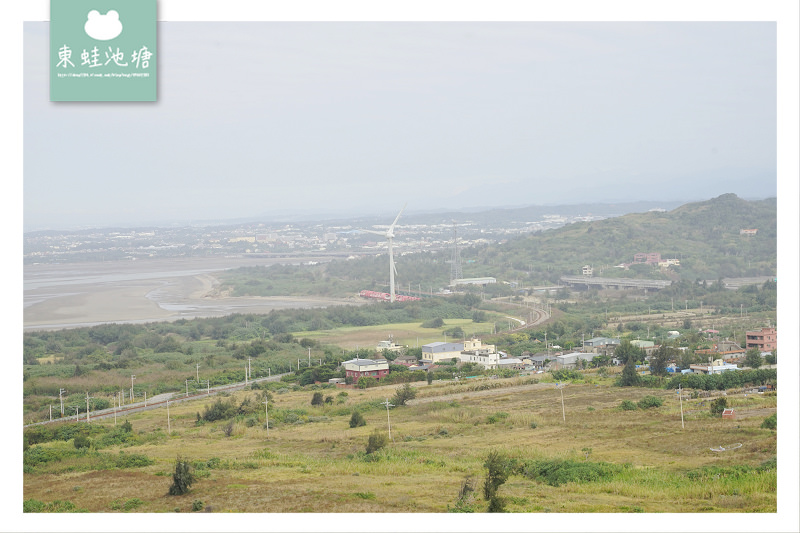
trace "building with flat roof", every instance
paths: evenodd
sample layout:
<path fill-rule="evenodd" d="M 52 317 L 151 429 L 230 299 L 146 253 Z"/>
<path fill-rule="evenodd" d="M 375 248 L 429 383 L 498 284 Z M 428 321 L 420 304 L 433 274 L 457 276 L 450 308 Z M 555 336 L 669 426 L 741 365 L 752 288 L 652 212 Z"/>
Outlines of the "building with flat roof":
<path fill-rule="evenodd" d="M 770 352 L 777 349 L 777 333 L 776 328 L 768 327 L 766 328 L 762 327 L 759 331 L 746 331 L 746 349 L 755 348 L 762 352 Z"/>
<path fill-rule="evenodd" d="M 354 383 L 358 381 L 361 377 L 372 377 L 378 380 L 389 373 L 389 365 L 388 361 L 384 360 L 379 361 L 370 359 L 353 359 L 342 363 L 342 367 L 344 368 L 346 377 L 351 377 Z"/>
<path fill-rule="evenodd" d="M 464 349 L 464 343 L 442 342 L 433 342 L 422 346 L 422 362 L 435 363 L 447 359 L 460 358 L 461 353 Z"/>

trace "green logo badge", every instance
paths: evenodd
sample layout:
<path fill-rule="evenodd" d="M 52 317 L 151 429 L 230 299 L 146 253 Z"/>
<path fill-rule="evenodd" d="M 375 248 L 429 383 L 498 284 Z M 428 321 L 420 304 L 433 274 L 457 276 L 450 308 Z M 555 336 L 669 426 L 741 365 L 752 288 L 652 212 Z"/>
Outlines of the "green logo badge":
<path fill-rule="evenodd" d="M 50 101 L 155 101 L 157 92 L 156 0 L 50 0 Z"/>

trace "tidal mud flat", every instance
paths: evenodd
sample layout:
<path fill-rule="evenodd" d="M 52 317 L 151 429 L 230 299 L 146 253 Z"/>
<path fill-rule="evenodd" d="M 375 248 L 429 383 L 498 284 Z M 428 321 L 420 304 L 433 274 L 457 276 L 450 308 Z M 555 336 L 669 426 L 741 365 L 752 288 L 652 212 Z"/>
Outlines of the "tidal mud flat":
<path fill-rule="evenodd" d="M 112 322 L 136 323 L 220 316 L 235 313 L 267 313 L 274 309 L 322 307 L 359 303 L 355 298 L 348 299 L 302 297 L 220 297 L 215 289 L 220 283 L 215 275 L 225 270 L 246 266 L 299 263 L 299 259 L 232 258 L 206 258 L 164 259 L 149 261 L 78 263 L 55 265 L 25 265 L 24 270 L 24 304 L 23 319 L 24 329 L 57 329 L 88 326 Z"/>

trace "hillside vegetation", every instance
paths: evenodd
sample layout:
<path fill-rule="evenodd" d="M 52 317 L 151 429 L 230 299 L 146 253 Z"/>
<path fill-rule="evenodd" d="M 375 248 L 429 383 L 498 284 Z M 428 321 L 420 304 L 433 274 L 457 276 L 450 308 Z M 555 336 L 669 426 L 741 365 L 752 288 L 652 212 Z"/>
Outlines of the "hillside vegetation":
<path fill-rule="evenodd" d="M 494 276 L 500 281 L 518 281 L 523 287 L 557 283 L 561 276 L 580 274 L 583 265 L 594 265 L 596 276 L 649 278 L 679 281 L 715 280 L 730 277 L 773 276 L 777 269 L 777 200 L 746 201 L 733 194 L 726 194 L 707 201 L 687 204 L 667 212 L 634 213 L 608 219 L 570 224 L 560 228 L 513 238 L 500 244 L 462 249 L 463 277 Z M 237 269 L 223 275 L 223 284 L 235 295 L 267 296 L 281 294 L 345 296 L 363 289 L 388 291 L 387 259 L 384 255 L 351 260 L 337 260 L 325 265 Z M 405 254 L 397 259 L 398 290 L 429 292 L 449 284 L 451 251 Z M 624 263 L 632 263 L 634 254 L 656 252 L 663 258 L 677 258 L 681 264 L 663 271 L 649 265 L 635 265 L 628 269 L 613 268 Z M 483 288 L 490 297 L 512 294 L 507 286 L 499 283 Z M 740 235 L 741 229 L 758 229 L 756 235 Z"/>

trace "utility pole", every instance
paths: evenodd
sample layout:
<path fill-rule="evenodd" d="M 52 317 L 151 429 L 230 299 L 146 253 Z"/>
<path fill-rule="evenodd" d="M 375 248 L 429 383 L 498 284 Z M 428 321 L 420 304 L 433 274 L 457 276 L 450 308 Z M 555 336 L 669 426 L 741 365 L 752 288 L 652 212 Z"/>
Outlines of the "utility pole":
<path fill-rule="evenodd" d="M 560 391 L 561 395 L 562 411 L 562 416 L 564 423 L 565 421 L 565 410 L 563 394 L 563 387 L 565 386 L 560 383 L 556 386 Z"/>
<path fill-rule="evenodd" d="M 88 390 L 86 393 L 87 417 L 86 420 L 88 424 L 90 421 L 89 404 L 89 400 L 94 398 L 88 395 Z"/>
<path fill-rule="evenodd" d="M 65 416 L 64 415 L 64 407 L 62 394 L 67 391 L 64 389 L 60 388 L 59 391 L 60 409 L 61 413 L 61 417 Z"/>
<path fill-rule="evenodd" d="M 199 363 L 197 363 L 196 366 L 196 378 L 199 383 Z"/>
<path fill-rule="evenodd" d="M 308 363 L 309 369 L 311 366 L 311 356 L 310 358 L 311 352 L 311 348 L 309 345 L 308 350 Z"/>
<path fill-rule="evenodd" d="M 116 392 L 113 397 L 114 411 L 114 424 L 116 427 L 117 423 L 117 411 L 116 396 Z"/>
<path fill-rule="evenodd" d="M 681 414 L 682 429 L 684 429 L 685 428 L 684 423 L 684 418 L 682 406 L 682 398 L 681 385 L 679 382 L 679 389 L 678 391 L 680 404 Z"/>
<path fill-rule="evenodd" d="M 389 414 L 389 407 L 393 407 L 394 405 L 389 402 L 388 398 L 386 398 L 386 401 L 382 404 L 386 406 L 387 412 L 387 418 L 388 430 L 390 439 L 393 443 L 394 442 L 392 437 L 391 434 L 391 428 Z"/>
<path fill-rule="evenodd" d="M 264 400 L 264 417 L 266 420 L 265 425 L 267 429 L 267 437 L 269 437 L 269 400 L 268 400 L 265 395 Z"/>
<path fill-rule="evenodd" d="M 207 395 L 210 395 L 210 382 L 209 380 L 205 380 L 207 384 Z"/>
<path fill-rule="evenodd" d="M 167 411 L 168 431 L 168 435 L 171 434 L 171 428 L 169 410 L 169 400 L 167 400 Z"/>
<path fill-rule="evenodd" d="M 49 405 L 49 419 L 52 423 L 52 405 Z"/>
<path fill-rule="evenodd" d="M 189 379 L 185 380 L 186 390 L 186 395 L 188 398 L 188 382 L 192 381 L 194 380 L 187 380 Z"/>
<path fill-rule="evenodd" d="M 79 407 L 77 406 L 72 406 L 72 408 L 76 409 L 76 413 L 75 418 L 76 418 L 76 422 L 78 421 Z"/>
<path fill-rule="evenodd" d="M 248 362 L 247 373 L 247 377 L 252 380 L 251 369 L 251 359 L 252 358 L 248 357 Z"/>
<path fill-rule="evenodd" d="M 130 396 L 131 402 L 132 404 L 134 400 L 134 385 L 135 375 L 131 375 L 131 392 Z"/>

